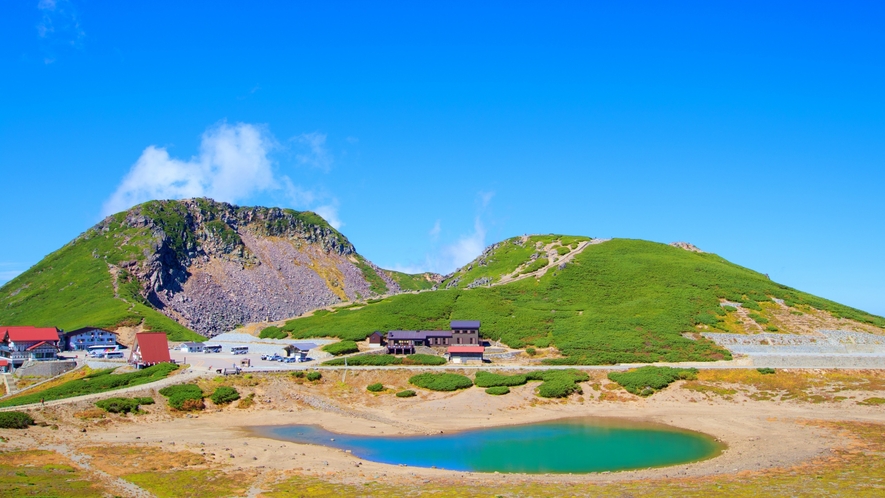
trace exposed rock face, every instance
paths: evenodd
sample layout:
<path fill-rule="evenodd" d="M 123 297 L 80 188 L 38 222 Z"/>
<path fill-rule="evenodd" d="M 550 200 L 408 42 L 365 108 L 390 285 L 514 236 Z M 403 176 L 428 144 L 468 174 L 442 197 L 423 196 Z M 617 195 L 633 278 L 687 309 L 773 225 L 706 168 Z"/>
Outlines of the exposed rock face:
<path fill-rule="evenodd" d="M 690 243 L 686 242 L 683 242 L 673 242 L 668 245 L 676 247 L 692 252 L 702 253 L 704 252 L 697 247 Z"/>
<path fill-rule="evenodd" d="M 127 262 L 123 267 L 137 277 L 142 287 L 142 296 L 155 308 L 193 330 L 210 337 L 244 323 L 287 318 L 337 302 L 373 295 L 364 271 L 374 272 L 385 282 L 388 293 L 399 293 L 401 288 L 384 272 L 360 257 L 347 239 L 315 214 L 275 208 L 238 207 L 205 199 L 192 199 L 181 201 L 153 201 L 106 219 L 95 228 L 101 232 L 117 229 L 139 228 L 150 233 L 150 243 L 143 260 Z"/>

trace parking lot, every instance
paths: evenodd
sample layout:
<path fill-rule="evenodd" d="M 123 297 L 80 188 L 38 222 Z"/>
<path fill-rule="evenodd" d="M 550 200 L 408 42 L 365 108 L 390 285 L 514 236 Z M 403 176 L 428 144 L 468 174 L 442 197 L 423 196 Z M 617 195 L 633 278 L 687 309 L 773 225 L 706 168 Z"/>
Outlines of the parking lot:
<path fill-rule="evenodd" d="M 181 364 L 189 364 L 193 369 L 215 371 L 222 369 L 231 369 L 240 368 L 245 371 L 290 370 L 302 369 L 318 365 L 322 361 L 308 357 L 310 361 L 286 363 L 281 361 L 264 360 L 260 358 L 267 353 L 250 352 L 245 354 L 235 355 L 226 350 L 220 353 L 191 353 L 183 352 L 178 349 L 172 349 L 170 353 L 171 358 Z M 248 360 L 251 365 L 243 368 L 241 361 Z"/>

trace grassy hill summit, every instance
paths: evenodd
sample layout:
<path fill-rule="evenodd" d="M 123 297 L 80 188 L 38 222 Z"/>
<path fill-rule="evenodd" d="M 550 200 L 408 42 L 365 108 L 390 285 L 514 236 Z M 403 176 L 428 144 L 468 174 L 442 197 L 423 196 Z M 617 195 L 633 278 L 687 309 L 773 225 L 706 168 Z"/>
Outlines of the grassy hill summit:
<path fill-rule="evenodd" d="M 359 341 L 375 330 L 404 329 L 446 329 L 450 320 L 467 319 L 482 320 L 482 335 L 512 347 L 547 348 L 547 364 L 600 364 L 667 361 L 708 361 L 731 358 L 728 351 L 701 337 L 702 332 L 754 333 L 762 330 L 787 332 L 813 324 L 885 333 L 885 319 L 773 282 L 765 275 L 734 264 L 714 254 L 705 253 L 686 243 L 671 245 L 628 239 L 601 240 L 584 237 L 546 235 L 511 238 L 490 247 L 476 260 L 445 278 L 437 291 L 367 301 L 364 306 L 314 312 L 313 316 L 289 320 L 283 328 L 268 332 L 296 337 L 328 336 Z"/>
<path fill-rule="evenodd" d="M 0 288 L 0 324 L 54 326 L 69 330 L 84 326 L 162 330 L 179 340 L 198 340 L 233 328 L 238 324 L 267 320 L 279 320 L 338 302 L 433 287 L 433 275 L 414 276 L 382 270 L 358 254 L 348 239 L 315 213 L 275 208 L 235 206 L 203 198 L 174 201 L 151 201 L 108 217 Z"/>

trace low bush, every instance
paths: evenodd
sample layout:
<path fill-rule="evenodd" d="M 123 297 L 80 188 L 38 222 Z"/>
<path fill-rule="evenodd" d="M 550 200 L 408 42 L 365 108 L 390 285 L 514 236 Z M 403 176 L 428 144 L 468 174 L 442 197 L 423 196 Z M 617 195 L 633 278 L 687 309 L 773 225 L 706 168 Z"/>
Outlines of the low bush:
<path fill-rule="evenodd" d="M 192 384 L 181 384 L 165 387 L 158 392 L 167 398 L 169 406 L 177 410 L 183 411 L 200 410 L 205 407 L 202 401 L 203 395 L 202 391 L 199 386 Z"/>
<path fill-rule="evenodd" d="M 742 303 L 742 307 L 752 310 L 757 311 L 761 311 L 761 306 L 755 301 L 751 300 L 747 300 L 743 302 Z"/>
<path fill-rule="evenodd" d="M 404 391 L 397 392 L 395 396 L 403 398 L 408 397 L 412 397 L 416 396 L 416 392 L 412 390 L 402 390 Z"/>
<path fill-rule="evenodd" d="M 659 390 L 663 389 L 676 380 L 696 380 L 698 370 L 693 368 L 678 368 L 650 366 L 646 366 L 624 372 L 609 372 L 608 378 L 622 386 L 630 393 L 642 396 L 648 396 Z"/>
<path fill-rule="evenodd" d="M 254 393 L 250 393 L 250 394 L 240 400 L 236 407 L 239 409 L 246 409 L 254 405 L 255 401 L 254 400 Z"/>
<path fill-rule="evenodd" d="M 296 378 L 304 378 L 305 374 L 304 372 L 299 370 L 300 371 L 295 371 L 291 373 L 292 376 Z"/>
<path fill-rule="evenodd" d="M 140 405 L 151 405 L 155 403 L 154 399 L 151 397 L 138 397 L 134 398 L 138 403 Z"/>
<path fill-rule="evenodd" d="M 769 332 L 778 332 L 779 330 L 779 328 L 775 326 L 771 325 L 768 326 L 764 329 Z"/>
<path fill-rule="evenodd" d="M 306 378 L 310 381 L 317 381 L 321 379 L 322 378 L 322 374 L 321 373 L 316 371 L 312 371 L 312 372 L 307 373 Z"/>
<path fill-rule="evenodd" d="M 769 320 L 755 313 L 750 313 L 747 315 L 757 323 L 761 325 L 761 324 L 765 324 L 769 322 Z"/>
<path fill-rule="evenodd" d="M 526 353 L 530 356 L 534 356 L 537 354 L 537 350 L 533 347 L 530 347 L 526 348 Z"/>
<path fill-rule="evenodd" d="M 210 398 L 214 404 L 221 405 L 230 403 L 240 398 L 240 393 L 233 387 L 225 386 L 217 387 Z"/>
<path fill-rule="evenodd" d="M 733 312 L 737 311 L 737 308 L 733 306 L 727 305 L 726 306 L 722 306 L 722 310 L 723 309 L 727 312 Z"/>
<path fill-rule="evenodd" d="M 346 340 L 326 345 L 321 348 L 324 351 L 337 356 L 354 353 L 359 351 L 357 344 L 353 341 Z"/>
<path fill-rule="evenodd" d="M 384 387 L 382 383 L 375 383 L 367 386 L 367 390 L 371 392 L 380 392 L 384 390 Z"/>
<path fill-rule="evenodd" d="M 575 392 L 582 394 L 583 392 L 579 385 L 572 380 L 564 378 L 557 378 L 543 382 L 538 388 L 538 396 L 546 398 L 564 398 Z"/>
<path fill-rule="evenodd" d="M 142 404 L 153 404 L 153 398 L 131 398 L 116 397 L 98 401 L 94 404 L 105 411 L 111 413 L 141 413 L 140 406 Z M 142 403 L 141 400 L 148 400 L 149 402 Z"/>
<path fill-rule="evenodd" d="M 262 330 L 259 334 L 259 338 L 283 339 L 289 336 L 288 332 L 284 330 L 279 327 L 273 326 L 269 326 Z"/>
<path fill-rule="evenodd" d="M 0 412 L 0 428 L 11 429 L 24 429 L 34 424 L 34 421 L 28 413 L 11 411 L 13 412 Z"/>
<path fill-rule="evenodd" d="M 446 363 L 445 359 L 438 356 L 422 354 L 417 354 L 409 355 L 403 358 L 385 354 L 366 354 L 345 358 L 339 358 L 327 361 L 322 364 L 332 366 L 342 366 L 346 364 L 350 366 L 380 366 L 403 365 L 442 365 Z"/>
<path fill-rule="evenodd" d="M 757 372 L 761 374 L 766 375 L 775 374 L 776 370 L 773 368 L 757 368 Z"/>
<path fill-rule="evenodd" d="M 495 387 L 490 387 L 484 390 L 486 393 L 492 395 L 504 395 L 510 393 L 509 387 L 505 386 L 493 386 Z"/>
<path fill-rule="evenodd" d="M 0 402 L 0 407 L 16 406 L 40 402 L 41 400 L 48 401 L 67 398 L 89 394 L 95 394 L 148 383 L 165 378 L 173 371 L 179 368 L 176 364 L 162 363 L 146 368 L 125 374 L 112 374 L 114 369 L 106 369 L 94 371 L 82 378 L 69 381 L 62 384 L 32 393 L 6 399 Z"/>
<path fill-rule="evenodd" d="M 402 365 L 427 365 L 431 366 L 436 365 L 442 365 L 447 363 L 445 358 L 437 356 L 425 354 L 412 354 L 414 355 L 409 355 L 402 359 Z"/>
<path fill-rule="evenodd" d="M 487 388 L 494 387 L 515 386 L 524 385 L 527 381 L 527 376 L 518 374 L 514 375 L 502 375 L 479 370 L 476 374 L 474 383 L 478 387 Z"/>
<path fill-rule="evenodd" d="M 468 377 L 459 374 L 445 373 L 423 373 L 410 378 L 408 383 L 427 389 L 438 391 L 453 391 L 468 388 L 473 386 L 473 382 Z"/>
<path fill-rule="evenodd" d="M 556 248 L 557 253 L 560 255 L 564 255 L 570 252 L 571 248 L 567 246 L 560 246 Z"/>

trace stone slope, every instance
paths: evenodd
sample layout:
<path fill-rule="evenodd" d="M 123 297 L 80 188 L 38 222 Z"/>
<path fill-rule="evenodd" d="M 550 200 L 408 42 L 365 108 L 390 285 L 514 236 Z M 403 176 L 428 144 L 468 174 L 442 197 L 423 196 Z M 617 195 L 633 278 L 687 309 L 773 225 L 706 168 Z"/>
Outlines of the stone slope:
<path fill-rule="evenodd" d="M 349 240 L 314 213 L 275 208 L 237 206 L 202 198 L 177 201 L 151 201 L 110 216 L 0 289 L 0 322 L 55 325 L 69 329 L 81 326 L 130 327 L 143 324 L 152 329 L 176 327 L 156 316 L 157 312 L 202 335 L 210 337 L 244 323 L 287 318 L 338 302 L 401 292 L 400 286 L 391 276 L 358 254 Z"/>

